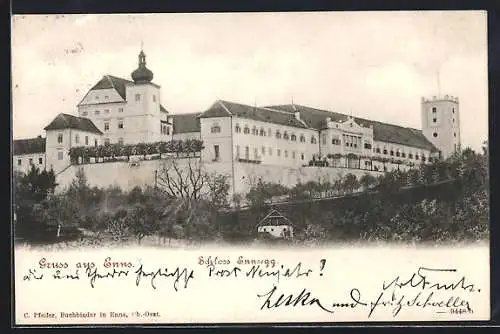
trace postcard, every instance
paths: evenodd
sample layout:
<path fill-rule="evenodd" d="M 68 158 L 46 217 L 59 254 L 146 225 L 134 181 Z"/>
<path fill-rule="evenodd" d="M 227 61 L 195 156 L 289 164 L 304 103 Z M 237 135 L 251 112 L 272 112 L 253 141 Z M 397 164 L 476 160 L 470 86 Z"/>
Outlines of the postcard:
<path fill-rule="evenodd" d="M 402 11 L 396 12 L 185 13 L 157 14 L 20 15 L 12 16 L 13 166 L 12 216 L 15 287 L 13 305 L 15 325 L 209 324 L 462 321 L 490 319 L 487 33 L 485 11 Z"/>

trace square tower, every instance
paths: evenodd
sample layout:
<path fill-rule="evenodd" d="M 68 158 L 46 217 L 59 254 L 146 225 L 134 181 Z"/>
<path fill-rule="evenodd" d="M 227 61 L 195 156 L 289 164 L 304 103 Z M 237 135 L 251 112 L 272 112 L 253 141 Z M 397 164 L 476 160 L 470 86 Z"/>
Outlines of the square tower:
<path fill-rule="evenodd" d="M 440 150 L 442 158 L 446 159 L 461 149 L 460 128 L 459 105 L 459 98 L 452 96 L 446 95 L 443 97 L 432 97 L 432 99 L 421 98 L 421 110 L 422 132 L 426 138 L 436 146 Z"/>

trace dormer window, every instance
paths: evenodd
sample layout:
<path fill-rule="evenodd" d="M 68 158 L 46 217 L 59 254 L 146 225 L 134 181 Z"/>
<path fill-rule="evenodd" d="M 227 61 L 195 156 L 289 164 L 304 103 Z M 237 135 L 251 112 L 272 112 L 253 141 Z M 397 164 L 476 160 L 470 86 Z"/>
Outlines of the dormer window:
<path fill-rule="evenodd" d="M 221 131 L 221 127 L 217 124 L 216 124 L 212 126 L 211 129 L 211 133 L 220 133 Z"/>

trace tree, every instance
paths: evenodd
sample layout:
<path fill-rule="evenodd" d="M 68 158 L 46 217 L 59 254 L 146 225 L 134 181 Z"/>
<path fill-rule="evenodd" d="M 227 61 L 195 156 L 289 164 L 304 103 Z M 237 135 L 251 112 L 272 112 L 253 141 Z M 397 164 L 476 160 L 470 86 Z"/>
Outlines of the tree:
<path fill-rule="evenodd" d="M 354 192 L 355 190 L 359 188 L 360 185 L 358 180 L 357 178 L 354 174 L 350 173 L 348 173 L 344 178 L 344 179 L 342 183 L 342 188 L 345 192 L 349 194 Z"/>
<path fill-rule="evenodd" d="M 59 238 L 63 227 L 73 227 L 77 226 L 79 221 L 78 210 L 75 202 L 63 195 L 55 195 L 40 203 L 42 204 L 35 207 L 35 217 L 37 217 L 39 221 L 43 223 L 47 226 L 56 226 L 56 237 Z"/>
<path fill-rule="evenodd" d="M 366 173 L 360 178 L 359 182 L 361 186 L 362 186 L 364 190 L 367 190 L 373 186 L 376 185 L 377 181 L 377 178 L 372 175 L 368 173 Z"/>
<path fill-rule="evenodd" d="M 203 170 L 201 162 L 199 158 L 191 158 L 183 159 L 181 164 L 180 159 L 170 158 L 163 165 L 157 174 L 157 186 L 169 196 L 173 198 L 180 198 L 188 200 L 196 200 L 201 198 L 203 189 L 207 182 L 207 175 Z"/>
<path fill-rule="evenodd" d="M 15 188 L 15 198 L 20 202 L 24 200 L 32 201 L 38 203 L 47 198 L 51 194 L 53 194 L 57 185 L 53 169 L 48 172 L 44 170 L 42 172 L 33 165 L 27 174 L 22 174 L 18 173 L 14 174 Z"/>
<path fill-rule="evenodd" d="M 229 207 L 229 191 L 230 187 L 229 182 L 229 175 L 216 174 L 208 175 L 206 179 L 206 183 L 208 190 L 207 198 L 213 211 L 217 212 L 222 209 L 225 209 Z"/>

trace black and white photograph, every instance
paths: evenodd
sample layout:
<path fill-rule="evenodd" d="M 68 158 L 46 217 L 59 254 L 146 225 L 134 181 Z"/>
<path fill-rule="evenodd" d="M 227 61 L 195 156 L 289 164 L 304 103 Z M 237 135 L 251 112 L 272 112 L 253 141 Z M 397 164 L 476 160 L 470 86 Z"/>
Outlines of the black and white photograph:
<path fill-rule="evenodd" d="M 40 15 L 13 15 L 12 20 L 12 218 L 16 271 L 16 323 L 20 325 L 83 324 L 131 324 L 380 321 L 485 320 L 489 319 L 489 199 L 487 38 L 486 11 L 384 11 L 380 12 L 311 12 Z M 62 297 L 57 301 L 50 297 L 56 288 Z M 171 305 L 162 304 L 161 298 L 173 300 Z"/>

